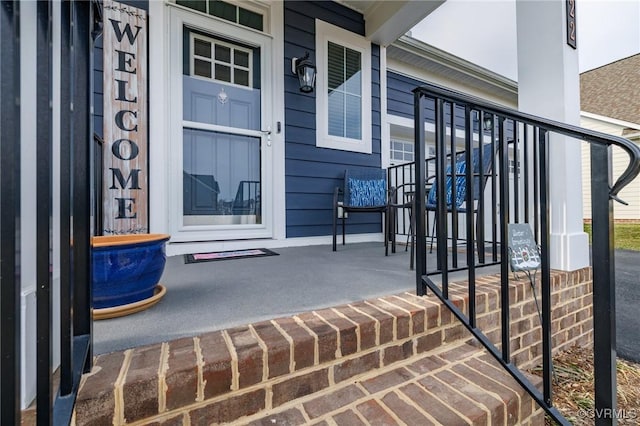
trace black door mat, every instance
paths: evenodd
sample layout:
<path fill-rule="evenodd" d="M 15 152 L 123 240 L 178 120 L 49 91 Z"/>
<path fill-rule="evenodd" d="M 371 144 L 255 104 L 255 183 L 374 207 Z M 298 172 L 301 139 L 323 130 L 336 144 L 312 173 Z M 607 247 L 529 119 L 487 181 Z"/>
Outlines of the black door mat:
<path fill-rule="evenodd" d="M 187 254 L 185 256 L 185 264 L 193 263 L 197 263 L 232 259 L 249 258 L 253 257 L 274 256 L 279 254 L 268 249 L 262 248 L 257 249 L 234 250 L 226 251 L 205 253 Z"/>

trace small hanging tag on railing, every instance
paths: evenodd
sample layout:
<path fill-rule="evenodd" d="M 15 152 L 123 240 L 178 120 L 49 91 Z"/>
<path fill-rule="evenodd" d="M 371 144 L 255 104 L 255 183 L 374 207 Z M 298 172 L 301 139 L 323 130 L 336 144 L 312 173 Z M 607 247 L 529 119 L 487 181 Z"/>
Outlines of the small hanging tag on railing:
<path fill-rule="evenodd" d="M 508 224 L 508 243 L 510 267 L 513 272 L 537 270 L 541 264 L 541 259 L 539 250 L 529 224 Z"/>

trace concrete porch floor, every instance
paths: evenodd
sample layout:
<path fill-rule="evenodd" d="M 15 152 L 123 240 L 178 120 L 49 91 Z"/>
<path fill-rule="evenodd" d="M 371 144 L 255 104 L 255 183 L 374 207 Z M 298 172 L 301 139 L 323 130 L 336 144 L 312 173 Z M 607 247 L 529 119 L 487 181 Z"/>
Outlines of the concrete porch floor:
<path fill-rule="evenodd" d="M 232 327 L 264 320 L 405 291 L 415 292 L 415 273 L 409 269 L 409 254 L 403 245 L 397 246 L 397 252 L 385 257 L 383 243 L 348 243 L 332 253 L 330 245 L 321 245 L 272 249 L 280 255 L 274 256 L 185 264 L 184 256 L 169 257 L 161 283 L 167 287 L 167 292 L 157 305 L 136 314 L 94 322 L 94 354 L 101 354 Z M 492 273 L 498 270 L 494 267 L 478 269 L 478 273 Z M 427 261 L 435 262 L 435 251 Z"/>

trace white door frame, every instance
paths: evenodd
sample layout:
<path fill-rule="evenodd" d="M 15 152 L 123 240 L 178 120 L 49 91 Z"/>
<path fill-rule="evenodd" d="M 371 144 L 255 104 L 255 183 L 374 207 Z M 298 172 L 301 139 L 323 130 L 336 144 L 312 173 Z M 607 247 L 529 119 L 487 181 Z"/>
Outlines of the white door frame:
<path fill-rule="evenodd" d="M 168 157 L 167 171 L 169 175 L 168 184 L 168 214 L 169 230 L 172 242 L 217 241 L 274 237 L 274 177 L 272 172 L 274 167 L 273 131 L 275 127 L 273 117 L 273 73 L 272 54 L 273 40 L 271 36 L 235 25 L 222 20 L 186 10 L 178 7 L 169 7 L 169 51 L 168 58 L 169 86 L 167 103 L 169 120 Z M 261 138 L 261 168 L 263 216 L 261 224 L 235 225 L 183 226 L 182 216 L 183 196 L 182 182 L 183 154 L 182 136 L 183 128 L 182 62 L 183 52 L 183 29 L 184 25 L 199 30 L 260 48 L 261 74 L 261 115 L 262 131 L 271 128 L 271 135 L 257 131 L 250 134 Z"/>

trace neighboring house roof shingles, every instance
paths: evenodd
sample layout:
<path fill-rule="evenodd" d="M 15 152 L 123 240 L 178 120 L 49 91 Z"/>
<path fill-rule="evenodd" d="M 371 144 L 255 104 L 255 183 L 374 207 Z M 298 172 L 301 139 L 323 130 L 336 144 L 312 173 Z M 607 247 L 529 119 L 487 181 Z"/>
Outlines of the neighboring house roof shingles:
<path fill-rule="evenodd" d="M 581 98 L 581 110 L 600 115 L 634 123 L 640 123 L 640 54 L 634 55 L 580 74 Z"/>

